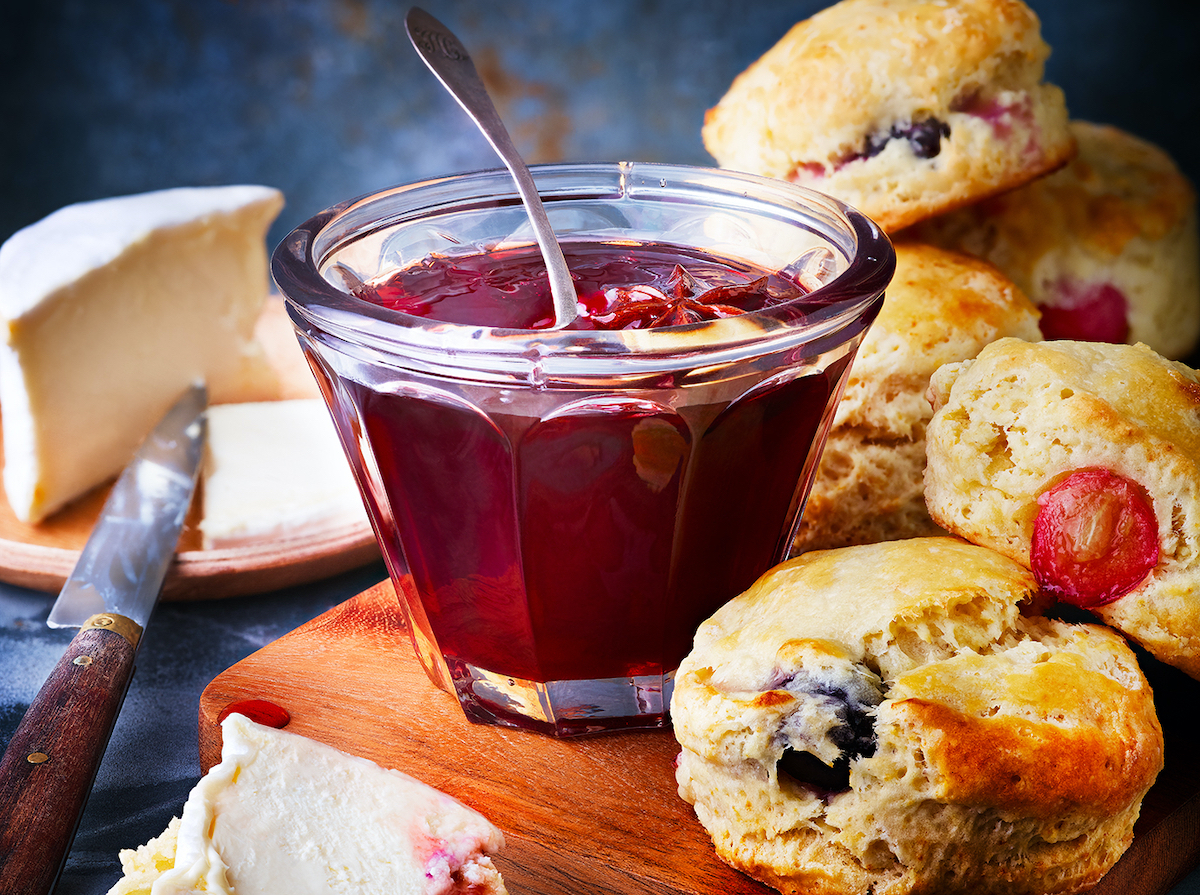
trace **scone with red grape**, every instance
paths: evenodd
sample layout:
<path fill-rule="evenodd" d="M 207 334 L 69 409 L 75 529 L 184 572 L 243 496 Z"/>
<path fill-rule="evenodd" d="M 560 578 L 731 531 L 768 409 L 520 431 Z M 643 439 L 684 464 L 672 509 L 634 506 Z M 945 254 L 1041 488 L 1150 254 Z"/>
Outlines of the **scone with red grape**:
<path fill-rule="evenodd" d="M 1200 376 L 1184 364 L 1168 360 L 1146 347 L 1075 341 L 1028 342 L 1005 338 L 984 349 L 975 359 L 941 368 L 931 380 L 931 399 L 937 409 L 927 431 L 926 497 L 931 516 L 947 531 L 999 551 L 1032 570 L 1044 592 L 1089 610 L 1145 647 L 1154 656 L 1200 679 Z"/>
<path fill-rule="evenodd" d="M 1046 339 L 1073 339 L 1147 345 L 1166 357 L 1183 360 L 1196 346 L 1200 331 L 1200 243 L 1195 190 L 1168 154 L 1155 145 L 1115 127 L 1075 121 L 1070 126 L 1080 150 L 1069 166 L 1019 189 L 919 225 L 920 238 L 973 253 L 992 261 L 1017 283 L 1042 311 L 1041 328 Z"/>
<path fill-rule="evenodd" d="M 792 181 L 839 198 L 867 214 L 889 232 L 1023 184 L 1066 163 L 1075 151 L 1062 90 L 1043 81 L 1044 63 L 1049 54 L 1037 16 L 1020 0 L 844 0 L 799 23 L 736 79 L 719 103 L 707 113 L 701 137 L 720 166 Z"/>
<path fill-rule="evenodd" d="M 1028 569 L 993 551 L 949 537 L 913 539 L 806 553 L 770 571 L 701 626 L 692 652 L 679 668 L 672 704 L 675 731 L 682 747 L 676 774 L 680 795 L 692 805 L 725 862 L 787 893 L 810 895 L 902 895 L 906 893 L 1073 893 L 1092 887 L 1128 847 L 1142 798 L 1162 768 L 1162 736 L 1149 687 L 1124 639 L 1104 626 L 1052 620 L 1028 613 L 1036 585 Z"/>
<path fill-rule="evenodd" d="M 931 376 L 941 365 L 975 356 L 984 346 L 1005 335 L 1038 340 L 1037 311 L 1014 284 L 991 265 L 974 257 L 910 241 L 895 243 L 897 266 L 883 306 L 856 355 L 794 543 L 794 552 L 941 533 L 927 513 L 924 497 L 925 428 L 932 413 L 926 394 Z"/>

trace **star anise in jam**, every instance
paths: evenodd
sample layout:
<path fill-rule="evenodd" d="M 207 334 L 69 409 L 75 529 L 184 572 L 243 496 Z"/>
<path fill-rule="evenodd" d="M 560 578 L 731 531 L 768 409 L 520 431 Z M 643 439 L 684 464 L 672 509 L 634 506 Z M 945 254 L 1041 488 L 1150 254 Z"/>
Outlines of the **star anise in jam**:
<path fill-rule="evenodd" d="M 742 284 L 717 286 L 706 290 L 683 266 L 675 265 L 663 289 L 648 285 L 610 288 L 604 291 L 604 308 L 590 314 L 596 324 L 607 329 L 638 329 L 682 325 L 741 315 L 746 311 L 732 303 L 744 296 L 763 294 L 768 279 L 764 277 Z"/>

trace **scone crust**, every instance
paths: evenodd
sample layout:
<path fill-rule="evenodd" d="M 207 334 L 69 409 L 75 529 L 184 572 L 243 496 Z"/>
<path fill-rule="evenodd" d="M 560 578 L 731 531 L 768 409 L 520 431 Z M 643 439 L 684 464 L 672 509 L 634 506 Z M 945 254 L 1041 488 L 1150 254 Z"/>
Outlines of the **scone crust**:
<path fill-rule="evenodd" d="M 1072 120 L 1070 128 L 1079 148 L 1077 157 L 1063 169 L 1016 190 L 919 225 L 915 236 L 985 257 L 1002 269 L 1038 306 L 1062 304 L 1065 289 L 1081 290 L 1107 284 L 1117 289 L 1128 302 L 1128 344 L 1144 343 L 1168 358 L 1182 359 L 1192 351 L 1200 337 L 1200 246 L 1195 189 L 1167 153 L 1153 144 L 1116 127 Z"/>
<path fill-rule="evenodd" d="M 677 676 L 671 712 L 682 749 L 676 779 L 725 861 L 785 892 L 853 893 L 966 892 L 1076 892 L 1095 883 L 1127 847 L 1141 799 L 1162 767 L 1162 738 L 1148 686 L 1124 640 L 1106 628 L 1030 618 L 1020 611 L 1036 587 L 1028 570 L 990 550 L 949 538 L 926 538 L 807 553 L 774 569 L 704 624 Z M 873 719 L 876 748 L 850 762 L 850 790 L 823 795 L 777 768 L 785 749 L 823 752 L 822 709 L 832 694 L 854 692 L 853 677 L 878 681 L 881 699 L 866 711 Z"/>
<path fill-rule="evenodd" d="M 860 347 L 846 385 L 794 543 L 794 552 L 941 533 L 926 511 L 923 489 L 925 457 L 924 430 L 933 412 L 926 395 L 932 373 L 942 365 L 973 357 L 987 344 L 1005 336 L 1039 340 L 1036 309 L 1013 283 L 992 265 L 972 256 L 909 240 L 895 242 L 897 265 L 883 307 Z"/>
<path fill-rule="evenodd" d="M 888 232 L 1022 184 L 1065 163 L 1074 152 L 1062 90 L 1041 80 L 1048 51 L 1037 16 L 1020 0 L 967 0 L 950 4 L 929 0 L 844 0 L 793 26 L 779 42 L 735 79 L 725 96 L 707 113 L 701 137 L 720 166 L 796 181 L 835 196 L 862 210 Z M 861 159 L 867 140 L 930 118 L 950 128 L 935 156 L 921 159 L 904 139 L 891 139 L 879 154 Z"/>
<path fill-rule="evenodd" d="M 1140 485 L 1149 496 L 1159 527 L 1160 560 L 1144 581 L 1124 596 L 1094 611 L 1104 620 L 1146 647 L 1156 657 L 1200 678 L 1200 377 L 1190 368 L 1164 358 L 1146 347 L 1063 341 L 1035 343 L 1005 338 L 984 349 L 975 360 L 941 367 L 931 381 L 930 396 L 938 409 L 927 431 L 926 499 L 931 516 L 947 531 L 997 550 L 1028 567 L 1038 496 L 1079 468 L 1105 468 Z"/>

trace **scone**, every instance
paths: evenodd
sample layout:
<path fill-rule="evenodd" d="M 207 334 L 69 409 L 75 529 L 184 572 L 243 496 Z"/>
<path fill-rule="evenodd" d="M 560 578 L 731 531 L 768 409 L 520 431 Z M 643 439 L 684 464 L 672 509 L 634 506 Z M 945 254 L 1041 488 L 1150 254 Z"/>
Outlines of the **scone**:
<path fill-rule="evenodd" d="M 857 352 L 793 546 L 793 552 L 940 533 L 926 510 L 923 489 L 926 424 L 933 413 L 926 396 L 931 375 L 940 365 L 973 357 L 987 344 L 1005 335 L 1038 340 L 1037 312 L 1023 294 L 994 267 L 973 257 L 913 242 L 896 242 L 897 265 L 883 307 Z"/>
<path fill-rule="evenodd" d="M 987 347 L 973 360 L 942 367 L 931 380 L 931 396 L 937 410 L 927 430 L 926 500 L 932 517 L 947 531 L 999 551 L 1033 570 L 1042 588 L 1060 599 L 1087 608 L 1161 659 L 1200 679 L 1200 385 L 1200 376 L 1185 365 L 1165 359 L 1146 347 L 1072 341 L 1032 343 L 1007 338 Z"/>
<path fill-rule="evenodd" d="M 1036 584 L 1027 570 L 998 553 L 951 538 L 924 538 L 806 553 L 773 569 L 703 624 L 677 676 L 671 712 L 681 746 L 676 781 L 725 861 L 782 892 L 809 895 L 900 895 L 904 893 L 1073 893 L 1093 885 L 1127 849 L 1143 796 L 1162 767 L 1162 735 L 1148 686 L 1127 643 L 1103 625 L 1075 625 L 1021 613 Z"/>
<path fill-rule="evenodd" d="M 1200 243 L 1195 190 L 1167 153 L 1152 144 L 1114 127 L 1075 121 L 1069 126 L 1078 143 L 1078 155 L 1066 168 L 1012 192 L 918 225 L 918 237 L 986 257 L 1011 277 L 1042 310 L 1041 328 L 1046 339 L 1073 339 L 1147 345 L 1166 357 L 1183 360 L 1196 346 L 1200 331 Z"/>
<path fill-rule="evenodd" d="M 705 146 L 721 166 L 792 181 L 839 198 L 867 214 L 888 232 L 1021 185 L 1066 163 L 1074 152 L 1062 90 L 1041 80 L 1049 48 L 1041 37 L 1038 17 L 1019 0 L 844 0 L 795 25 L 776 45 L 735 79 L 725 96 L 707 113 L 702 131 Z"/>

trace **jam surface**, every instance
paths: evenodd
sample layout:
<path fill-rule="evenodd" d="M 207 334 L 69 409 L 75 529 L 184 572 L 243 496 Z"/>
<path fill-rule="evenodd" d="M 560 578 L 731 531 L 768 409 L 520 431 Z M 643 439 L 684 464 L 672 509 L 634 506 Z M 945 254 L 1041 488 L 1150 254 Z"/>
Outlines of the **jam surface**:
<path fill-rule="evenodd" d="M 681 325 L 746 313 L 801 297 L 807 292 L 791 277 L 727 259 L 716 259 L 698 250 L 670 244 L 638 244 L 635 249 L 622 244 L 581 241 L 562 244 L 578 297 L 579 317 L 567 328 L 577 330 L 619 330 Z M 429 256 L 355 292 L 358 298 L 395 310 L 440 321 L 502 328 L 543 329 L 554 326 L 553 303 L 544 263 L 536 246 L 522 246 L 485 253 Z"/>

